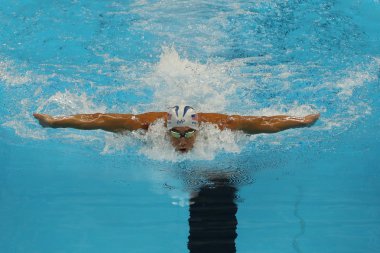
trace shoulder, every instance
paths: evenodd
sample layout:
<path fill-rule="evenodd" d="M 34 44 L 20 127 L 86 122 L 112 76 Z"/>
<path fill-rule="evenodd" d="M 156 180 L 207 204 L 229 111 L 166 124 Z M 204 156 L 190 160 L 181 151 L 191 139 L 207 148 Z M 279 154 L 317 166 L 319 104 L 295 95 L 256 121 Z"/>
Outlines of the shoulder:
<path fill-rule="evenodd" d="M 167 119 L 167 113 L 165 112 L 148 112 L 142 114 L 134 115 L 141 125 L 141 128 L 146 129 L 153 123 L 156 121 L 160 119 L 163 119 L 166 123 Z"/>

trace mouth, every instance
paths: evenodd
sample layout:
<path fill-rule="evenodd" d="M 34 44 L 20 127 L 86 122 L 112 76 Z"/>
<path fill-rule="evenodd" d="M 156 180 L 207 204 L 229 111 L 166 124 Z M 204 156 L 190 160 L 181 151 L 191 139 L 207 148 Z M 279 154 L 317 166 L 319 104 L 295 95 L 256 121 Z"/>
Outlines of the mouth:
<path fill-rule="evenodd" d="M 179 148 L 178 151 L 182 153 L 185 153 L 189 150 L 186 148 Z"/>

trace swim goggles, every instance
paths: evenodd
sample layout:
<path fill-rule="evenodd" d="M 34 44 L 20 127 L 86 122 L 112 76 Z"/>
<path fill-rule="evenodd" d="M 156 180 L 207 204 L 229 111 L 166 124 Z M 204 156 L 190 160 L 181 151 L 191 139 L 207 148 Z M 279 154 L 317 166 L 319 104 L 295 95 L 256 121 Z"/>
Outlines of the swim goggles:
<path fill-rule="evenodd" d="M 172 130 L 170 130 L 171 136 L 177 139 L 181 138 L 182 137 L 186 138 L 187 139 L 191 138 L 196 131 L 197 130 L 190 129 L 192 130 L 185 131 L 187 132 L 182 133 Z"/>

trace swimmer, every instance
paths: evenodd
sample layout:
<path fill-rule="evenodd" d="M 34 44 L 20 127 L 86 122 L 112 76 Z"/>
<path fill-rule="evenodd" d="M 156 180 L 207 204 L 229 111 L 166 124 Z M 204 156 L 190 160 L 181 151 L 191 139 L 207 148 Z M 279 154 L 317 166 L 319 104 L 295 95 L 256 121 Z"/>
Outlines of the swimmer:
<path fill-rule="evenodd" d="M 177 106 L 179 105 L 170 108 L 168 112 L 149 112 L 135 115 L 131 114 L 117 114 L 109 113 L 81 114 L 59 117 L 55 117 L 45 114 L 32 114 L 39 122 L 41 126 L 53 128 L 72 128 L 86 130 L 93 130 L 100 129 L 105 131 L 114 132 L 133 131 L 141 129 L 147 130 L 151 124 L 160 119 L 164 120 L 168 135 L 175 150 L 181 153 L 185 153 L 193 149 L 200 123 L 207 123 L 216 125 L 220 130 L 229 129 L 235 131 L 241 131 L 248 134 L 273 133 L 292 128 L 308 127 L 314 124 L 318 119 L 321 114 L 311 114 L 304 117 L 296 117 L 284 115 L 270 116 L 250 116 L 230 115 L 215 113 L 198 113 L 190 106 Z"/>

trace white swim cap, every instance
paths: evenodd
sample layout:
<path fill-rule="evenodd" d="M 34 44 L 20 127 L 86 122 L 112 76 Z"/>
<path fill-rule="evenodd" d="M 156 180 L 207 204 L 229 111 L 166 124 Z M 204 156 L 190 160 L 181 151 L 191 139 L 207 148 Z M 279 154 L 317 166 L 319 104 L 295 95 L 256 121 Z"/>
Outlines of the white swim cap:
<path fill-rule="evenodd" d="M 190 106 L 184 106 L 180 105 L 180 106 L 176 105 L 176 106 L 171 107 L 168 112 L 167 129 L 171 129 L 175 127 L 189 127 L 193 129 L 198 130 L 198 117 L 194 109 Z"/>

